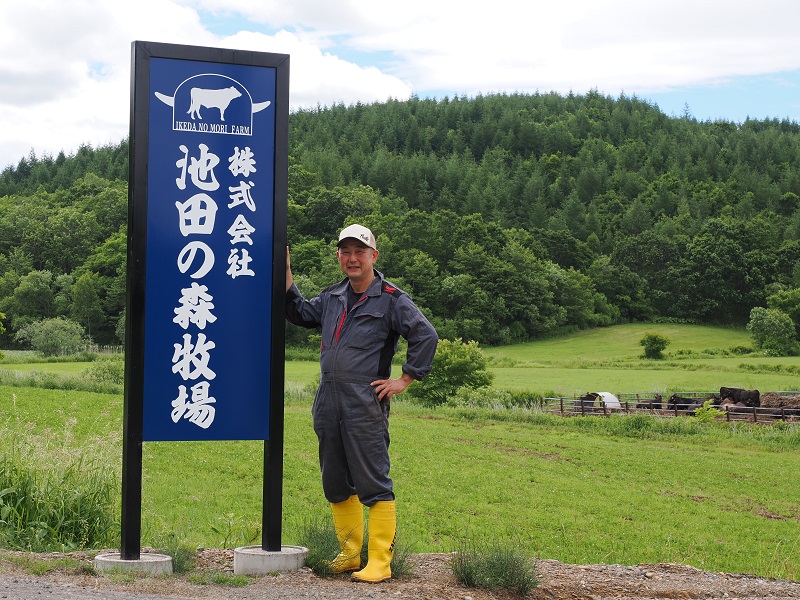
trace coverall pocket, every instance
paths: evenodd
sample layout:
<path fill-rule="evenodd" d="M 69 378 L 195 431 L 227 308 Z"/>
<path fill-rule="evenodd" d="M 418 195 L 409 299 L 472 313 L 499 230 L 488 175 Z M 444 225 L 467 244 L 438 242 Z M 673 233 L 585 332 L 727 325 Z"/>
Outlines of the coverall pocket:
<path fill-rule="evenodd" d="M 356 315 L 354 319 L 355 326 L 356 326 L 351 346 L 356 347 L 365 347 L 370 344 L 370 340 L 365 338 L 369 336 L 373 336 L 385 329 L 384 316 L 384 312 L 363 312 Z"/>

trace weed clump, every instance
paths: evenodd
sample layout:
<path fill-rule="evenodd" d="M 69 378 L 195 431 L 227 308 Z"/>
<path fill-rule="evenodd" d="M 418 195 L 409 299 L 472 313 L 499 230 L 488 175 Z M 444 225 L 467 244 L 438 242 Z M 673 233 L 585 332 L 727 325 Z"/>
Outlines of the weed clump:
<path fill-rule="evenodd" d="M 539 585 L 540 579 L 534 562 L 520 553 L 512 546 L 497 542 L 483 544 L 463 543 L 460 549 L 454 553 L 451 566 L 453 574 L 459 582 L 468 587 L 490 589 L 505 589 L 513 591 L 523 597 Z"/>
<path fill-rule="evenodd" d="M 48 465 L 32 463 L 22 458 L 18 452 L 0 459 L 0 547 L 37 552 L 54 551 L 68 551 L 108 546 L 116 530 L 112 504 L 115 479 L 110 470 L 79 457 L 67 464 L 54 468 Z"/>

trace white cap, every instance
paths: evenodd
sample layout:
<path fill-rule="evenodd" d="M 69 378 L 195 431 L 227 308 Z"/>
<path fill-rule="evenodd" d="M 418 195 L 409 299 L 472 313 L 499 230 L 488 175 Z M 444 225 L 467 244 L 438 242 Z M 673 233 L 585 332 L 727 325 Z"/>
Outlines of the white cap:
<path fill-rule="evenodd" d="M 375 237 L 369 229 L 359 224 L 354 224 L 347 227 L 340 232 L 339 239 L 339 244 L 344 240 L 348 238 L 352 238 L 376 250 L 376 244 Z"/>

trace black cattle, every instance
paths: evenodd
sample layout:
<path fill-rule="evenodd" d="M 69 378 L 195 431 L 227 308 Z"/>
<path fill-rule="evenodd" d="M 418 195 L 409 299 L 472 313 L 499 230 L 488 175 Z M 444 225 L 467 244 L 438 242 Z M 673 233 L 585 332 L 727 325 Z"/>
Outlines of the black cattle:
<path fill-rule="evenodd" d="M 681 397 L 677 394 L 673 394 L 667 401 L 667 409 L 678 411 L 686 411 L 690 414 L 693 414 L 696 409 L 701 407 L 702 404 L 697 403 L 696 399 L 692 398 Z"/>
<path fill-rule="evenodd" d="M 679 396 L 678 394 L 673 394 L 668 398 L 667 403 L 667 408 L 670 409 L 681 408 L 686 405 L 693 403 L 693 399 Z"/>
<path fill-rule="evenodd" d="M 720 398 L 723 402 L 726 398 L 730 398 L 735 403 L 742 403 L 746 406 L 751 407 L 756 407 L 760 406 L 760 394 L 758 390 L 748 390 L 737 388 L 720 387 Z"/>
<path fill-rule="evenodd" d="M 579 411 L 593 408 L 595 403 L 600 396 L 597 393 L 591 392 L 579 397 L 574 404 L 574 410 Z"/>
<path fill-rule="evenodd" d="M 659 394 L 655 394 L 653 400 L 647 401 L 641 401 L 636 404 L 636 409 L 653 409 L 662 410 L 662 396 Z"/>

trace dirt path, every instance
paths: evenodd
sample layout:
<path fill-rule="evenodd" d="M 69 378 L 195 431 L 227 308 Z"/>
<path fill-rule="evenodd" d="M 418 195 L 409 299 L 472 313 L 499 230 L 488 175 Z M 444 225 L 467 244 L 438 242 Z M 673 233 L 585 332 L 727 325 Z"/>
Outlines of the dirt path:
<path fill-rule="evenodd" d="M 352 583 L 345 577 L 318 577 L 308 569 L 286 574 L 253 578 L 243 587 L 197 583 L 197 573 L 223 573 L 232 571 L 232 550 L 203 552 L 193 575 L 163 577 L 125 576 L 90 573 L 91 557 L 80 553 L 65 555 L 38 555 L 0 551 L 0 600 L 175 600 L 198 599 L 208 600 L 323 599 L 352 600 L 367 598 L 378 600 L 401 599 L 482 600 L 519 598 L 516 594 L 506 591 L 494 592 L 467 588 L 458 584 L 450 573 L 450 557 L 446 554 L 424 554 L 411 556 L 412 575 L 378 585 Z M 570 565 L 551 560 L 539 560 L 536 566 L 543 582 L 527 597 L 536 600 L 571 599 L 665 599 L 698 598 L 779 599 L 800 598 L 800 583 L 741 575 L 709 572 L 686 566 L 668 564 L 627 566 L 613 565 Z M 29 572 L 45 570 L 31 566 L 48 562 L 61 565 L 65 556 L 72 559 L 69 567 L 57 567 L 43 575 L 33 576 Z"/>

